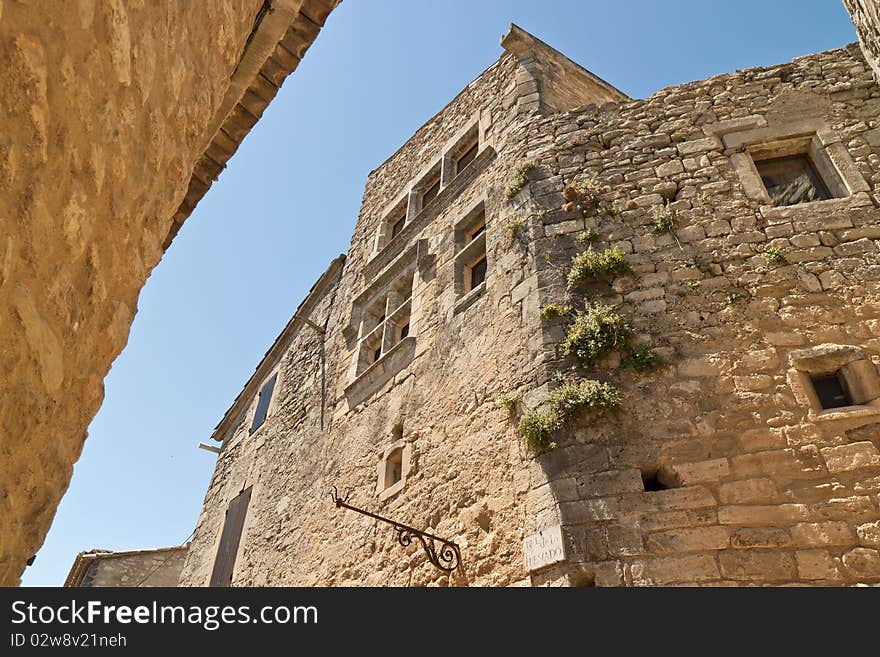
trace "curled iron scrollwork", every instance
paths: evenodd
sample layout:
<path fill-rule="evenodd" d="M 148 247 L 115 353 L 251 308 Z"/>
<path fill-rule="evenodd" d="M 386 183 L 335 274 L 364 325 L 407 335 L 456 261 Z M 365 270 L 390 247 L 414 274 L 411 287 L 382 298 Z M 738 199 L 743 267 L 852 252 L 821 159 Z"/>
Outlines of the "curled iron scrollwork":
<path fill-rule="evenodd" d="M 334 485 L 331 494 L 331 498 L 337 508 L 345 508 L 389 524 L 394 527 L 397 534 L 398 543 L 404 547 L 410 546 L 414 539 L 418 539 L 430 563 L 442 571 L 451 573 L 461 565 L 461 556 L 459 547 L 456 543 L 414 528 L 354 506 L 347 503 L 348 497 L 342 499 Z"/>

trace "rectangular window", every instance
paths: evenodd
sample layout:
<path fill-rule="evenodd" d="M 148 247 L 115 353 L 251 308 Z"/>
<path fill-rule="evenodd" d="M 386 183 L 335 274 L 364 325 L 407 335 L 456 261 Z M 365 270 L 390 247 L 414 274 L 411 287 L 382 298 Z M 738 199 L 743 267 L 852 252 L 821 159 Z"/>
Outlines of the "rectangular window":
<path fill-rule="evenodd" d="M 479 203 L 461 220 L 456 224 L 454 232 L 455 250 L 454 262 L 455 270 L 455 289 L 457 297 L 462 297 L 484 284 L 488 274 L 488 267 L 486 238 L 487 222 L 483 203 Z"/>
<path fill-rule="evenodd" d="M 357 376 L 380 360 L 400 342 L 411 335 L 411 312 L 414 271 L 409 269 L 400 275 L 381 293 L 371 301 L 362 315 L 357 371 Z"/>
<path fill-rule="evenodd" d="M 486 256 L 482 255 L 479 259 L 474 262 L 469 266 L 470 276 L 470 283 L 468 291 L 470 291 L 476 288 L 486 280 L 487 266 Z"/>
<path fill-rule="evenodd" d="M 474 142 L 463 154 L 459 156 L 456 162 L 455 170 L 457 175 L 463 171 L 476 157 L 478 152 L 478 143 Z"/>
<path fill-rule="evenodd" d="M 439 176 L 435 181 L 426 188 L 421 194 L 421 199 L 420 206 L 423 210 L 439 194 L 441 182 Z"/>
<path fill-rule="evenodd" d="M 220 541 L 209 585 L 213 587 L 227 587 L 231 585 L 233 576 L 235 563 L 251 495 L 251 487 L 248 487 L 232 500 L 228 505 Z"/>
<path fill-rule="evenodd" d="M 795 155 L 764 160 L 758 160 L 755 164 L 767 192 L 774 206 L 789 206 L 832 198 L 829 190 L 807 154 Z"/>
<path fill-rule="evenodd" d="M 852 405 L 852 401 L 848 392 L 846 384 L 839 371 L 829 375 L 821 375 L 810 377 L 817 396 L 823 409 L 829 409 L 845 407 Z"/>
<path fill-rule="evenodd" d="M 277 372 L 264 384 L 259 393 L 257 405 L 252 424 L 250 429 L 250 433 L 255 432 L 264 422 L 267 416 L 269 407 L 272 397 L 277 376 Z"/>
<path fill-rule="evenodd" d="M 390 237 L 392 239 L 398 235 L 403 229 L 405 225 L 406 217 L 405 215 L 396 220 L 392 225 Z"/>

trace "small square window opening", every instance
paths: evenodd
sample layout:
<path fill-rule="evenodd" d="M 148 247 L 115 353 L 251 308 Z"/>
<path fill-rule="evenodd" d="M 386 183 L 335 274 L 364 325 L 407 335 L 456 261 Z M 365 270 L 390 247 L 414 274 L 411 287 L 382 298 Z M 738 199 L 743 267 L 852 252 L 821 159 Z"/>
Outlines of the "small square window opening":
<path fill-rule="evenodd" d="M 778 206 L 788 206 L 833 198 L 828 188 L 807 153 L 757 161 L 755 164 L 773 205 Z"/>
<path fill-rule="evenodd" d="M 853 403 L 844 379 L 839 371 L 831 374 L 812 376 L 811 381 L 822 408 L 826 410 L 845 407 L 853 405 Z"/>

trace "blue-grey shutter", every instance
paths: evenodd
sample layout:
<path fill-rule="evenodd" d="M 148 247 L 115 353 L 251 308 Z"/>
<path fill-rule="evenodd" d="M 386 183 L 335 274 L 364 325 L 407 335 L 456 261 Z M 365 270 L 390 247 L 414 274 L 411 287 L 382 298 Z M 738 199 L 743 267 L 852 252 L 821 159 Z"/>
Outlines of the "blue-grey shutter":
<path fill-rule="evenodd" d="M 258 429 L 266 419 L 267 414 L 277 376 L 277 374 L 271 377 L 264 385 L 260 391 L 256 410 L 250 431 L 252 433 Z"/>

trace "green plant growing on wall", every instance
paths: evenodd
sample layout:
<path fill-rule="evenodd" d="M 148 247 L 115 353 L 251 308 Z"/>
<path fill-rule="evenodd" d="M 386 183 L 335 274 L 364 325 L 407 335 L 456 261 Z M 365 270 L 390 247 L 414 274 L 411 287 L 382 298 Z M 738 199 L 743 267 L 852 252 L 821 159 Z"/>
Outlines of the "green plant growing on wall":
<path fill-rule="evenodd" d="M 675 228 L 679 221 L 680 217 L 677 210 L 671 209 L 668 203 L 661 207 L 655 207 L 654 212 L 654 218 L 653 229 L 656 234 L 673 234 Z"/>
<path fill-rule="evenodd" d="M 506 409 L 511 418 L 515 416 L 518 403 L 521 399 L 521 394 L 515 391 L 511 391 L 502 395 L 498 401 L 501 406 Z"/>
<path fill-rule="evenodd" d="M 655 371 L 663 367 L 665 363 L 661 357 L 651 348 L 647 346 L 638 346 L 630 349 L 623 361 L 623 366 L 641 372 L 650 372 Z"/>
<path fill-rule="evenodd" d="M 787 263 L 787 258 L 781 248 L 776 246 L 770 246 L 765 248 L 763 253 L 769 263 L 773 265 L 781 265 Z"/>
<path fill-rule="evenodd" d="M 564 305 L 553 302 L 554 303 L 549 303 L 543 306 L 540 311 L 541 316 L 544 321 L 550 321 L 556 318 L 564 316 L 568 314 L 572 311 L 572 307 L 568 305 Z"/>
<path fill-rule="evenodd" d="M 621 395 L 618 389 L 609 383 L 590 379 L 584 379 L 576 382 L 567 381 L 551 392 L 548 399 L 552 413 L 556 415 L 559 423 L 561 424 L 574 414 L 580 411 L 598 412 L 619 407 L 621 400 Z"/>
<path fill-rule="evenodd" d="M 564 380 L 560 386 L 551 392 L 548 398 L 549 409 L 545 411 L 534 411 L 527 413 L 521 418 L 518 426 L 520 434 L 528 446 L 538 455 L 556 448 L 556 443 L 551 440 L 553 432 L 562 428 L 571 416 L 579 412 L 587 412 L 595 414 L 618 408 L 621 403 L 621 395 L 618 389 L 610 383 L 589 379 L 576 381 Z"/>
<path fill-rule="evenodd" d="M 528 173 L 539 166 L 534 162 L 530 161 L 526 161 L 517 166 L 514 173 L 508 181 L 505 191 L 506 198 L 509 200 L 513 199 L 528 183 Z"/>
<path fill-rule="evenodd" d="M 515 240 L 518 237 L 525 227 L 525 221 L 520 217 L 516 217 L 512 219 L 505 225 L 504 230 L 505 234 L 511 242 Z"/>
<path fill-rule="evenodd" d="M 614 350 L 626 346 L 632 334 L 632 330 L 622 317 L 609 306 L 601 304 L 590 304 L 582 311 L 578 312 L 575 319 L 560 346 L 565 356 L 574 356 L 583 367 L 591 367 L 600 359 Z"/>
<path fill-rule="evenodd" d="M 735 290 L 730 290 L 726 292 L 725 297 L 728 304 L 732 305 L 742 300 L 746 297 L 745 293 Z"/>
<path fill-rule="evenodd" d="M 552 432 L 560 428 L 558 419 L 554 414 L 534 411 L 521 416 L 518 427 L 520 434 L 528 446 L 538 455 L 556 448 L 556 443 L 551 441 Z"/>
<path fill-rule="evenodd" d="M 684 285 L 688 290 L 692 292 L 698 292 L 701 286 L 701 281 L 697 280 L 692 280 L 690 281 L 685 281 Z"/>
<path fill-rule="evenodd" d="M 577 243 L 581 246 L 585 246 L 593 242 L 598 236 L 597 232 L 591 228 L 587 228 L 579 233 L 576 237 Z"/>
<path fill-rule="evenodd" d="M 601 252 L 595 252 L 592 247 L 574 257 L 572 267 L 568 275 L 568 289 L 575 289 L 583 286 L 598 279 L 605 279 L 632 272 L 632 268 L 626 260 L 623 253 L 615 249 L 607 249 Z"/>

